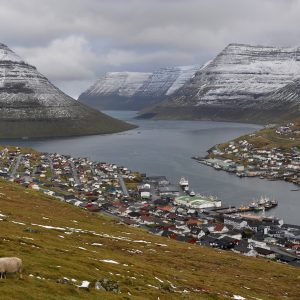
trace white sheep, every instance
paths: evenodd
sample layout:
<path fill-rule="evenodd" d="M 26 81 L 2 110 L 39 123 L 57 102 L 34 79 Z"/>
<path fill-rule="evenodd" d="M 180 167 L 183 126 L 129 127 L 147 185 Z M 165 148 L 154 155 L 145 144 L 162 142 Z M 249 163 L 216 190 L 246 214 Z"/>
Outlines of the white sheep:
<path fill-rule="evenodd" d="M 5 278 L 7 273 L 15 273 L 19 274 L 19 278 L 22 278 L 22 261 L 20 258 L 14 257 L 4 257 L 0 258 L 0 279 Z"/>

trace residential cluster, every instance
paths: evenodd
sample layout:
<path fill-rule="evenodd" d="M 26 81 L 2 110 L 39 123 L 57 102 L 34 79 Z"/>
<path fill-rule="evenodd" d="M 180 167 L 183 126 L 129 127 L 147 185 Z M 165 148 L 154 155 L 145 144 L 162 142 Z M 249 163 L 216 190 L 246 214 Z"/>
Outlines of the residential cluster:
<path fill-rule="evenodd" d="M 28 188 L 41 191 L 60 200 L 83 208 L 95 213 L 100 212 L 111 216 L 130 226 L 142 227 L 151 233 L 180 241 L 227 250 L 231 250 L 249 256 L 259 256 L 290 264 L 296 266 L 300 266 L 300 226 L 284 224 L 282 220 L 257 214 L 246 214 L 214 205 L 215 199 L 194 195 L 188 195 L 188 189 L 185 181 L 181 181 L 181 185 L 172 185 L 165 176 L 148 176 L 129 170 L 125 167 L 103 162 L 94 162 L 86 158 L 76 158 L 66 155 L 44 153 L 26 152 L 22 148 L 3 148 L 0 152 L 0 173 L 2 177 L 20 184 Z M 175 201 L 179 197 L 189 197 L 193 199 L 198 199 L 196 204 L 190 205 L 190 201 Z"/>
<path fill-rule="evenodd" d="M 223 150 L 216 146 L 210 150 L 209 156 L 205 158 L 197 157 L 193 157 L 197 160 L 202 163 L 213 167 L 217 170 L 222 170 L 234 173 L 240 177 L 253 177 L 258 176 L 263 179 L 265 178 L 271 180 L 284 180 L 295 184 L 300 185 L 300 153 L 299 149 L 295 147 L 288 149 L 275 148 L 269 149 L 262 149 L 256 148 L 246 140 L 232 141 Z"/>

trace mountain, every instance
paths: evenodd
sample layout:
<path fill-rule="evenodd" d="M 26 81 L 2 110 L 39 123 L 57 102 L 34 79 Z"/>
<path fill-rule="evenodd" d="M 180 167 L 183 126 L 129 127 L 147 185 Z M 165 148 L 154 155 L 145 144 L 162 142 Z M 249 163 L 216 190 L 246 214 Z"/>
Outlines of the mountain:
<path fill-rule="evenodd" d="M 79 97 L 79 101 L 97 108 L 109 110 L 139 110 L 155 104 L 164 99 L 172 94 L 194 75 L 199 68 L 198 66 L 184 66 L 182 67 L 176 67 L 162 68 L 151 73 L 131 72 L 111 72 L 107 73 L 83 93 Z"/>
<path fill-rule="evenodd" d="M 299 285 L 300 269 L 261 258 L 248 257 L 234 253 L 177 241 L 150 234 L 143 230 L 125 225 L 113 219 L 98 213 L 91 213 L 47 196 L 41 193 L 1 179 L 0 184 L 1 193 L 0 202 L 1 245 L 0 256 L 17 256 L 23 260 L 23 280 L 18 280 L 12 275 L 1 281 L 1 300 L 36 299 L 62 299 L 66 300 L 83 299 L 131 299 L 135 300 L 150 299 L 208 299 L 299 299 Z M 120 288 L 120 294 L 95 288 L 95 282 L 102 279 Z M 89 288 L 77 288 L 85 281 L 90 283 Z M 265 288 L 272 282 L 272 288 Z"/>
<path fill-rule="evenodd" d="M 264 114 L 269 114 L 268 121 L 275 121 L 276 117 L 272 117 L 272 111 L 273 107 L 268 99 L 273 98 L 272 94 L 288 85 L 300 76 L 300 48 L 285 48 L 273 47 L 253 46 L 241 44 L 229 44 L 222 52 L 196 72 L 195 76 L 188 81 L 170 97 L 153 108 L 143 111 L 141 117 L 190 119 L 229 121 L 254 122 L 263 123 L 265 122 Z M 264 104 L 266 100 L 271 104 L 266 111 Z M 255 116 L 262 111 L 265 112 L 259 117 Z"/>
<path fill-rule="evenodd" d="M 249 106 L 249 110 L 255 110 L 257 118 L 264 120 L 268 123 L 272 123 L 276 120 L 281 121 L 288 121 L 295 120 L 298 124 L 300 120 L 300 78 L 297 79 L 272 93 L 268 96 L 264 98 L 262 103 L 254 107 L 254 105 Z"/>
<path fill-rule="evenodd" d="M 65 94 L 47 80 L 47 78 L 37 71 L 35 67 L 27 63 L 4 44 L 0 44 L 0 138 L 18 138 L 27 137 L 31 138 L 42 137 L 47 137 L 70 136 L 96 134 L 109 133 L 127 130 L 133 128 L 134 126 L 112 118 L 96 110 L 86 106 L 73 99 Z"/>

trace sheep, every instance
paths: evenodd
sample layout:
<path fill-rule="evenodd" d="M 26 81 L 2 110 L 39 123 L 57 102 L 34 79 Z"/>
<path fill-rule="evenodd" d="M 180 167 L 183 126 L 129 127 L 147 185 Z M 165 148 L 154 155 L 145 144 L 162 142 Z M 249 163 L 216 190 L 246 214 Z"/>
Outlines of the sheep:
<path fill-rule="evenodd" d="M 14 257 L 3 257 L 1 258 L 0 259 L 0 279 L 5 278 L 7 273 L 16 273 L 19 275 L 19 279 L 23 278 L 22 277 L 22 261 L 20 258 Z"/>

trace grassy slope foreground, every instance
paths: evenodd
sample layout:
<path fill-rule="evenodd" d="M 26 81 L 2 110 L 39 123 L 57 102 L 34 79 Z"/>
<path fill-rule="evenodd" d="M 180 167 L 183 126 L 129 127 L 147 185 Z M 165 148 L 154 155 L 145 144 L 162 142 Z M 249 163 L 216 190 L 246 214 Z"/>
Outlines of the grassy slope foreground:
<path fill-rule="evenodd" d="M 240 295 L 247 299 L 300 299 L 300 270 L 289 266 L 261 259 L 249 258 L 229 252 L 225 252 L 178 242 L 151 235 L 140 229 L 127 227 L 107 217 L 96 215 L 45 196 L 39 193 L 5 181 L 0 181 L 0 256 L 17 256 L 23 259 L 24 269 L 24 280 L 17 280 L 12 276 L 0 281 L 1 299 L 159 299 L 210 299 L 232 299 L 234 295 Z M 120 282 L 121 293 L 117 294 L 93 289 L 95 280 L 105 278 Z M 83 280 L 91 281 L 91 288 L 88 290 L 76 288 L 75 284 L 80 285 Z M 77 280 L 73 285 L 57 283 L 57 280 L 64 277 Z"/>

